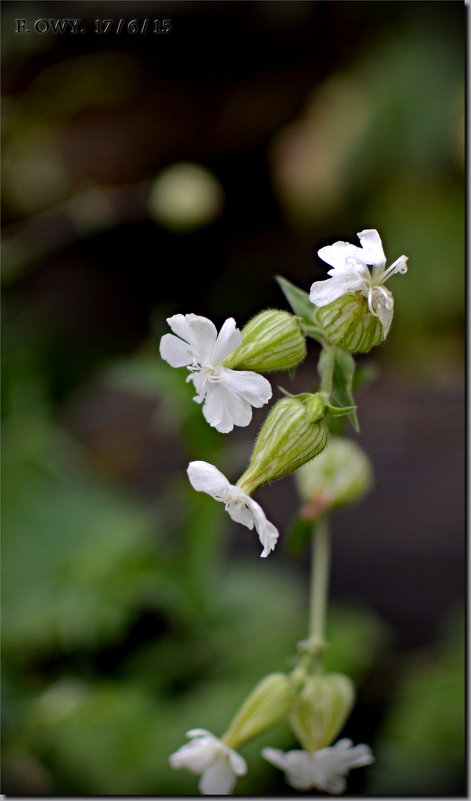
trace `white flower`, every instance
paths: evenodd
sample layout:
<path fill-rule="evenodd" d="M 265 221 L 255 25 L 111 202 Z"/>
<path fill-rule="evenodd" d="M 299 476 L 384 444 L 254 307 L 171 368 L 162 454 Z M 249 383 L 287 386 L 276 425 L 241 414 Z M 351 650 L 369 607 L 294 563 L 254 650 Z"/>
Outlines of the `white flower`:
<path fill-rule="evenodd" d="M 310 297 L 311 302 L 318 306 L 326 306 L 349 291 L 360 291 L 367 299 L 370 313 L 379 318 L 386 338 L 393 318 L 394 301 L 392 293 L 382 285 L 394 274 L 407 272 L 407 257 L 403 255 L 387 268 L 385 255 L 379 233 L 374 229 L 367 229 L 358 233 L 361 247 L 340 241 L 320 249 L 317 255 L 333 267 L 328 272 L 331 278 L 316 282 L 311 286 Z M 371 272 L 367 265 L 373 266 Z"/>
<path fill-rule="evenodd" d="M 190 482 L 195 490 L 204 492 L 210 495 L 216 500 L 224 503 L 226 510 L 233 520 L 246 526 L 250 529 L 256 528 L 260 541 L 264 548 L 260 556 L 266 557 L 275 547 L 279 534 L 275 526 L 268 521 L 260 505 L 246 494 L 237 486 L 231 485 L 225 476 L 213 465 L 204 461 L 194 461 L 189 464 L 187 471 Z"/>
<path fill-rule="evenodd" d="M 316 788 L 332 794 L 342 793 L 346 788 L 346 782 L 344 778 L 352 768 L 365 766 L 374 762 L 374 758 L 369 747 L 363 744 L 352 747 L 352 741 L 348 739 L 342 739 L 334 746 L 325 748 L 313 753 L 309 753 L 303 750 L 293 750 L 285 753 L 281 750 L 272 748 L 264 748 L 261 752 L 263 757 L 286 773 L 286 781 L 296 789 L 305 790 Z"/>
<path fill-rule="evenodd" d="M 268 379 L 251 371 L 234 370 L 221 366 L 224 359 L 242 344 L 241 334 L 233 318 L 226 319 L 218 335 L 215 325 L 208 319 L 194 314 L 178 314 L 166 319 L 175 335 L 166 333 L 162 338 L 160 344 L 160 355 L 173 367 L 187 366 L 190 371 L 187 381 L 193 381 L 197 392 L 194 400 L 201 404 L 204 400 L 203 413 L 208 423 L 222 433 L 227 433 L 233 430 L 234 425 L 245 426 L 250 423 L 252 416 L 252 406 L 258 408 L 267 403 L 273 393 Z"/>
<path fill-rule="evenodd" d="M 199 785 L 199 789 L 202 794 L 210 794 L 221 795 L 230 794 L 234 786 L 237 776 L 243 775 L 247 772 L 246 762 L 238 753 L 231 749 L 209 732 L 203 729 L 194 729 L 187 732 L 186 736 L 194 739 L 180 748 L 169 757 L 170 764 L 174 769 L 185 768 L 194 773 L 202 775 Z"/>

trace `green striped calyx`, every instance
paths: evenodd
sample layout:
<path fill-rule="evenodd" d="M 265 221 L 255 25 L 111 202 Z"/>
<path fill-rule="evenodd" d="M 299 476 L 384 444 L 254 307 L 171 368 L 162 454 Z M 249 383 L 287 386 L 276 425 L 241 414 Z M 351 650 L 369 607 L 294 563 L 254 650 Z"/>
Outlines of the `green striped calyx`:
<path fill-rule="evenodd" d="M 301 744 L 307 752 L 312 753 L 331 744 L 341 730 L 353 706 L 355 695 L 353 684 L 349 678 L 340 674 L 326 674 L 317 676 L 307 676 L 293 705 L 289 717 L 289 721 Z"/>
<path fill-rule="evenodd" d="M 302 394 L 283 398 L 274 405 L 259 433 L 252 453 L 249 466 L 236 484 L 250 496 L 260 485 L 282 478 L 312 459 L 324 449 L 327 442 L 328 430 L 324 419 L 326 411 L 325 399 L 319 394 L 304 393 Z"/>
<path fill-rule="evenodd" d="M 348 292 L 325 306 L 316 309 L 317 321 L 321 326 L 326 337 L 331 343 L 339 346 L 351 352 L 367 352 L 383 341 L 384 337 L 383 327 L 379 319 L 370 312 L 367 299 L 359 292 Z"/>
<path fill-rule="evenodd" d="M 281 673 L 273 673 L 261 680 L 243 703 L 221 740 L 231 748 L 236 748 L 242 743 L 256 736 L 279 723 L 288 716 L 295 697 L 295 685 L 291 678 Z"/>
<path fill-rule="evenodd" d="M 356 442 L 347 438 L 330 435 L 328 444 L 318 458 L 303 466 L 296 473 L 295 478 L 299 492 L 304 502 L 300 515 L 303 519 L 313 520 L 326 511 L 352 503 L 363 495 L 371 488 L 373 481 L 373 470 L 368 456 Z"/>
<path fill-rule="evenodd" d="M 242 344 L 224 360 L 223 366 L 231 369 L 250 370 L 261 372 L 289 369 L 298 365 L 306 357 L 306 344 L 304 335 L 298 318 L 288 312 L 270 309 L 258 314 L 250 320 L 242 330 Z"/>

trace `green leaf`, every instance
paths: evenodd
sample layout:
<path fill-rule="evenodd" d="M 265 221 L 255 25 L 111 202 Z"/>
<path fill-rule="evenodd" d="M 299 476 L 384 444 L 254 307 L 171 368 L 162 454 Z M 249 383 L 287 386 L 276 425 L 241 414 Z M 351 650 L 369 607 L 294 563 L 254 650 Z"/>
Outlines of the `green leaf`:
<path fill-rule="evenodd" d="M 156 595 L 155 586 L 163 593 L 171 589 L 168 564 L 155 548 L 158 522 L 146 509 L 106 482 L 97 479 L 73 442 L 54 426 L 25 416 L 21 427 L 11 424 L 6 428 L 4 459 L 8 467 L 3 508 L 3 553 L 2 574 L 4 615 L 3 626 L 4 645 L 10 652 L 29 653 L 64 648 L 94 647 L 118 639 L 144 601 L 148 606 Z"/>
<path fill-rule="evenodd" d="M 330 404 L 326 404 L 326 407 L 330 415 L 334 417 L 338 417 L 351 414 L 355 412 L 357 408 L 355 405 L 351 406 L 340 407 L 334 406 Z"/>
<path fill-rule="evenodd" d="M 322 328 L 317 324 L 316 317 L 316 307 L 309 299 L 308 293 L 296 286 L 286 279 L 280 276 L 276 276 L 277 281 L 293 311 L 300 319 L 304 333 L 317 341 L 324 342 L 324 338 Z"/>
<path fill-rule="evenodd" d="M 354 429 L 359 433 L 359 423 L 353 396 L 352 391 L 352 386 L 355 369 L 355 361 L 351 353 L 340 348 L 335 348 L 331 397 L 338 405 L 342 410 L 343 414 L 348 413 L 344 410 L 349 407 L 352 407 L 348 414 L 349 419 Z M 322 377 L 325 362 L 324 351 L 321 355 L 319 361 L 319 372 Z"/>

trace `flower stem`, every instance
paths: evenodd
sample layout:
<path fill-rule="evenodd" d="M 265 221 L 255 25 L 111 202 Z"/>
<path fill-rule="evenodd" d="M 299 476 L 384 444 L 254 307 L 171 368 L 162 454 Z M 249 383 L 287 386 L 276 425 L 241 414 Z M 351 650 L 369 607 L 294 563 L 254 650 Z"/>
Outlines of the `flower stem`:
<path fill-rule="evenodd" d="M 314 524 L 312 534 L 312 547 L 311 580 L 309 608 L 309 625 L 308 638 L 297 645 L 302 654 L 298 664 L 292 674 L 293 679 L 303 681 L 314 665 L 318 671 L 322 672 L 322 656 L 327 644 L 325 640 L 325 628 L 330 566 L 330 535 L 327 517 L 322 515 Z"/>
<path fill-rule="evenodd" d="M 310 611 L 309 630 L 309 639 L 314 642 L 325 645 L 325 627 L 330 568 L 330 535 L 327 517 L 324 515 L 317 520 L 313 528 L 311 575 Z"/>

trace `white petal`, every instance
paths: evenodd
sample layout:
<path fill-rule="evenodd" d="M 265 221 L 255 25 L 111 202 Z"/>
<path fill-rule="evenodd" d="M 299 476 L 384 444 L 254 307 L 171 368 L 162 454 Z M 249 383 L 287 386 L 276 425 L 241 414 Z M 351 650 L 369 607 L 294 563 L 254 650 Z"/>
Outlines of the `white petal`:
<path fill-rule="evenodd" d="M 194 773 L 199 774 L 205 771 L 214 761 L 217 756 L 219 743 L 212 735 L 199 737 L 191 742 L 184 745 L 168 758 L 172 768 L 177 769 L 184 768 Z"/>
<path fill-rule="evenodd" d="M 315 785 L 314 763 L 313 756 L 302 750 L 294 750 L 290 751 L 285 754 L 278 749 L 264 748 L 261 753 L 268 761 L 285 771 L 287 782 L 296 789 L 305 790 L 312 789 Z"/>
<path fill-rule="evenodd" d="M 275 766 L 282 770 L 286 770 L 286 758 L 285 754 L 282 750 L 274 748 L 268 747 L 262 748 L 261 754 L 265 759 Z"/>
<path fill-rule="evenodd" d="M 236 486 L 231 488 L 231 497 L 230 501 L 226 503 L 226 510 L 233 520 L 245 526 L 251 530 L 254 528 L 254 517 L 251 505 L 251 499 Z"/>
<path fill-rule="evenodd" d="M 187 468 L 187 472 L 190 482 L 195 490 L 207 493 L 217 500 L 223 501 L 226 496 L 230 492 L 231 486 L 226 477 L 213 465 L 204 461 L 192 461 Z"/>
<path fill-rule="evenodd" d="M 210 382 L 208 376 L 208 372 L 203 370 L 199 370 L 190 373 L 187 378 L 187 381 L 192 381 L 197 391 L 197 395 L 194 399 L 198 401 L 196 402 L 201 402 L 206 396 Z"/>
<path fill-rule="evenodd" d="M 186 732 L 186 736 L 190 738 L 202 736 L 209 736 L 216 740 L 218 739 L 207 730 L 203 729 L 192 729 Z"/>
<path fill-rule="evenodd" d="M 202 794 L 206 794 L 223 795 L 230 794 L 235 784 L 236 777 L 233 772 L 227 755 L 222 754 L 204 773 L 199 784 L 199 789 Z"/>
<path fill-rule="evenodd" d="M 350 769 L 370 764 L 375 761 L 368 746 L 362 744 L 351 748 L 353 742 L 348 739 L 342 739 L 335 746 L 322 749 L 314 754 L 315 766 L 316 784 L 321 789 L 327 790 L 328 786 L 333 787 L 333 792 L 341 792 L 341 783 L 334 784 L 334 780 L 340 777 L 347 775 Z"/>
<path fill-rule="evenodd" d="M 272 395 L 272 390 L 270 382 L 264 377 L 252 371 L 240 371 L 227 368 L 221 368 L 221 381 L 235 393 L 256 408 L 259 408 L 269 401 Z"/>
<path fill-rule="evenodd" d="M 333 748 L 338 750 L 342 755 L 345 755 L 345 760 L 348 759 L 349 765 L 349 769 L 357 767 L 360 767 L 371 764 L 375 761 L 374 757 L 369 746 L 365 744 L 360 744 L 352 747 L 352 741 L 345 738 L 339 741 Z"/>
<path fill-rule="evenodd" d="M 179 367 L 191 365 L 197 357 L 197 355 L 189 344 L 181 339 L 171 334 L 166 334 L 161 338 L 160 345 L 160 356 L 173 367 Z"/>
<path fill-rule="evenodd" d="M 347 786 L 347 783 L 344 777 L 337 775 L 332 779 L 328 782 L 325 788 L 328 793 L 332 794 L 340 794 L 344 793 Z"/>
<path fill-rule="evenodd" d="M 373 311 L 380 321 L 382 325 L 384 338 L 386 338 L 391 325 L 394 313 L 394 298 L 392 294 L 386 287 L 380 286 L 372 288 L 371 293 L 371 299 L 370 304 Z"/>
<path fill-rule="evenodd" d="M 193 314 L 182 315 L 178 314 L 166 319 L 173 332 L 186 341 L 198 355 L 198 362 L 207 364 L 217 337 L 217 330 L 213 323 L 207 318 Z"/>
<path fill-rule="evenodd" d="M 245 759 L 232 749 L 227 749 L 228 754 L 232 770 L 233 770 L 234 774 L 238 776 L 245 775 L 247 771 L 247 767 Z"/>
<path fill-rule="evenodd" d="M 217 337 L 211 357 L 211 364 L 216 365 L 221 364 L 226 357 L 242 344 L 242 339 L 241 332 L 236 327 L 236 323 L 233 318 L 229 318 L 224 323 Z"/>
<path fill-rule="evenodd" d="M 365 286 L 365 280 L 360 273 L 357 272 L 339 277 L 332 277 L 325 280 L 315 282 L 311 287 L 309 298 L 311 302 L 317 306 L 324 306 L 329 304 L 349 291 L 354 291 L 363 290 Z"/>
<path fill-rule="evenodd" d="M 266 557 L 275 547 L 279 536 L 279 532 L 273 524 L 267 520 L 262 508 L 257 502 L 250 498 L 249 499 L 251 508 L 254 519 L 256 529 L 258 533 L 261 544 L 264 546 L 260 557 Z"/>
<path fill-rule="evenodd" d="M 215 383 L 208 383 L 206 386 L 206 399 L 203 409 L 203 413 L 208 423 L 222 433 L 227 433 L 233 430 L 234 425 L 245 426 L 250 423 L 252 416 L 252 410 L 250 404 L 231 391 L 222 381 Z"/>
<path fill-rule="evenodd" d="M 331 245 L 321 248 L 318 252 L 318 256 L 326 262 L 336 269 L 341 269 L 345 266 L 347 258 L 353 258 L 358 259 L 361 263 L 365 263 L 364 254 L 363 250 L 357 246 L 343 241 L 339 241 Z"/>
<path fill-rule="evenodd" d="M 376 229 L 365 229 L 357 234 L 365 253 L 365 258 L 368 259 L 367 263 L 375 266 L 384 266 L 386 259 L 381 239 Z"/>

